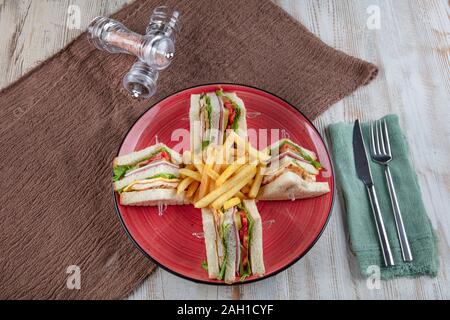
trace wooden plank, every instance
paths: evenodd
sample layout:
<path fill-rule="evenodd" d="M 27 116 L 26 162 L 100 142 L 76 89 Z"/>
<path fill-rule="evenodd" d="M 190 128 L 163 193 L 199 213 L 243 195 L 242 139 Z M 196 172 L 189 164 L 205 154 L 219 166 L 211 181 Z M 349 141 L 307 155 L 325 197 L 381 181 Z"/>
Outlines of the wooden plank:
<path fill-rule="evenodd" d="M 383 282 L 380 290 L 369 290 L 357 267 L 349 249 L 343 208 L 337 200 L 332 218 L 322 237 L 306 257 L 286 271 L 270 279 L 254 284 L 230 288 L 200 285 L 179 278 L 161 269 L 157 270 L 131 295 L 130 299 L 356 299 L 450 299 L 449 262 L 450 217 L 446 213 L 450 205 L 450 125 L 450 110 L 448 103 L 450 96 L 449 62 L 450 46 L 449 2 L 442 0 L 422 1 L 352 0 L 346 1 L 279 0 L 275 2 L 331 46 L 380 65 L 380 74 L 377 80 L 335 105 L 314 122 L 325 137 L 326 127 L 333 122 L 374 119 L 389 113 L 399 114 L 410 146 L 411 159 L 417 171 L 426 207 L 440 240 L 441 269 L 438 278 L 400 279 Z M 28 0 L 20 1 L 0 0 L 0 26 L 2 41 L 0 52 L 0 88 L 5 86 L 59 50 L 84 30 L 94 16 L 111 14 L 132 0 L 97 1 L 81 0 Z M 380 11 L 380 29 L 371 30 L 366 26 L 369 6 L 377 6 Z"/>
<path fill-rule="evenodd" d="M 0 59 L 0 70 L 2 75 L 0 79 L 0 88 L 5 86 L 39 64 L 39 63 L 57 52 L 85 30 L 92 19 L 99 15 L 108 15 L 118 10 L 131 1 L 127 0 L 101 1 L 77 0 L 41 0 L 37 1 L 29 0 L 20 1 L 2 0 L 0 4 L 0 30 L 2 30 L 2 44 Z M 79 25 L 73 22 L 73 15 L 79 15 Z"/>

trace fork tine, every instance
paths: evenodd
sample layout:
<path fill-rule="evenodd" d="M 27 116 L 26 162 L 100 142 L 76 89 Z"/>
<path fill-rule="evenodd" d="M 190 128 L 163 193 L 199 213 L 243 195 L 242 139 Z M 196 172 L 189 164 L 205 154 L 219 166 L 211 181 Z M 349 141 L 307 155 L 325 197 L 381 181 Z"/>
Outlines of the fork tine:
<path fill-rule="evenodd" d="M 389 135 L 387 126 L 386 119 L 383 120 L 384 136 L 386 144 L 386 150 L 389 156 L 392 156 L 391 151 Z"/>
<path fill-rule="evenodd" d="M 374 154 L 378 154 L 381 153 L 379 138 L 379 129 L 376 121 L 374 122 L 375 132 L 375 149 L 376 153 Z"/>
<path fill-rule="evenodd" d="M 374 130 L 374 125 L 372 120 L 370 123 L 371 139 L 371 144 L 372 154 L 375 155 L 376 153 L 375 145 Z"/>
<path fill-rule="evenodd" d="M 385 155 L 386 153 L 384 141 L 384 136 L 383 132 L 382 125 L 381 121 L 377 121 L 377 124 L 379 128 L 379 134 L 380 148 L 381 146 L 380 153 L 381 153 Z"/>

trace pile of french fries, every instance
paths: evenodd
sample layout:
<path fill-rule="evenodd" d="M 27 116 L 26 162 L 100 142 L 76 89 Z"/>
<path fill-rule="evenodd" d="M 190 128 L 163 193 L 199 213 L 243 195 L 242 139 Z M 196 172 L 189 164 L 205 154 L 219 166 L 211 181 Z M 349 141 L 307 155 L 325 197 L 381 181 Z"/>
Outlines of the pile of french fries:
<path fill-rule="evenodd" d="M 196 208 L 200 208 L 211 207 L 217 210 L 222 208 L 226 210 L 240 203 L 242 199 L 254 199 L 258 194 L 266 167 L 267 160 L 271 157 L 266 153 L 259 151 L 251 146 L 249 142 L 239 136 L 234 132 L 230 132 L 223 145 L 217 146 L 210 146 L 201 153 L 196 155 L 189 151 L 183 153 L 183 161 L 187 166 L 179 170 L 182 180 L 179 184 L 177 189 L 177 193 L 185 192 L 185 195 Z"/>

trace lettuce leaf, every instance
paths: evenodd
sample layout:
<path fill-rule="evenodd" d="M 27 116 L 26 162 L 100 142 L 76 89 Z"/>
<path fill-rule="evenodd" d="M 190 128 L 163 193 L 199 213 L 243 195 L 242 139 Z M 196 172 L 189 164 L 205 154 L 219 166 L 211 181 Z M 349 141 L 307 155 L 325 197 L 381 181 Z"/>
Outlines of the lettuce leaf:
<path fill-rule="evenodd" d="M 250 273 L 247 273 L 241 274 L 240 281 L 243 282 L 247 279 L 246 278 L 250 276 L 251 275 L 251 271 Z"/>
<path fill-rule="evenodd" d="M 125 165 L 123 166 L 118 166 L 113 168 L 113 182 L 115 182 L 119 180 L 129 171 L 137 168 L 136 165 Z M 173 157 L 172 156 L 168 149 L 164 147 L 160 147 L 150 154 L 149 156 L 139 162 L 145 161 L 164 151 L 171 157 Z"/>
<path fill-rule="evenodd" d="M 126 173 L 128 171 L 134 168 L 134 166 L 118 166 L 113 168 L 113 181 L 115 182 L 121 179 Z"/>
<path fill-rule="evenodd" d="M 224 249 L 224 256 L 222 264 L 220 267 L 220 271 L 219 273 L 218 280 L 223 280 L 225 275 L 226 270 L 226 266 L 228 258 L 227 245 L 226 236 L 228 233 L 228 231 L 231 226 L 230 224 L 224 225 L 226 224 L 222 224 L 223 236 L 222 240 Z"/>
<path fill-rule="evenodd" d="M 308 155 L 302 153 L 301 156 L 312 165 L 317 169 L 321 169 L 322 167 L 322 166 L 319 162 L 314 160 Z"/>
<path fill-rule="evenodd" d="M 146 179 L 150 179 L 163 178 L 171 180 L 172 179 L 178 179 L 178 176 L 174 175 L 175 174 L 160 173 Z"/>
<path fill-rule="evenodd" d="M 248 232 L 249 236 L 248 251 L 248 263 L 245 269 L 240 265 L 240 271 L 239 269 L 240 277 L 241 275 L 240 281 L 244 281 L 246 278 L 252 274 L 251 266 L 251 262 L 250 258 L 251 254 L 250 248 L 251 248 L 253 229 L 254 225 L 254 221 L 247 208 L 242 204 L 242 203 L 238 205 L 238 209 L 243 211 L 245 212 L 248 223 Z"/>
<path fill-rule="evenodd" d="M 252 242 L 252 238 L 254 223 L 254 221 L 252 217 L 245 208 L 246 212 L 247 219 L 249 223 L 248 229 L 249 235 L 249 250 L 250 250 Z"/>
<path fill-rule="evenodd" d="M 209 146 L 210 142 L 209 140 L 205 140 L 203 141 L 202 142 L 202 150 L 203 150 Z"/>
<path fill-rule="evenodd" d="M 201 264 L 202 269 L 204 269 L 207 273 L 208 271 L 208 266 L 207 261 L 203 261 Z"/>
<path fill-rule="evenodd" d="M 244 275 L 244 276 L 247 275 L 248 276 L 252 274 L 251 265 L 251 261 L 250 259 L 251 255 L 251 251 L 252 237 L 253 233 L 254 221 L 252 217 L 246 208 L 244 208 L 246 213 L 246 215 L 248 222 L 249 241 L 248 246 L 249 253 L 248 260 L 247 271 Z"/>
<path fill-rule="evenodd" d="M 205 107 L 206 112 L 207 112 L 209 124 L 209 128 L 213 127 L 212 126 L 212 118 L 211 114 L 212 112 L 212 108 L 211 101 L 209 96 L 205 94 L 204 97 L 206 106 Z"/>
<path fill-rule="evenodd" d="M 244 269 L 240 262 L 239 268 L 240 280 L 243 281 L 252 274 L 250 262 L 250 246 L 249 248 L 248 263 L 246 267 Z M 243 250 L 242 247 L 241 250 Z M 250 238 L 250 233 L 249 236 Z M 250 240 L 249 243 L 250 245 Z"/>

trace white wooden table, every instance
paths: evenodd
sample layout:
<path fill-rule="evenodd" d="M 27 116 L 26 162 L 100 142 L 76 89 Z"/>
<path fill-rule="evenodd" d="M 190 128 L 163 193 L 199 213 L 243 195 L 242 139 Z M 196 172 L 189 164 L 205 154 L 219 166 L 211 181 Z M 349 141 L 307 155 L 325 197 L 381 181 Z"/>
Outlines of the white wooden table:
<path fill-rule="evenodd" d="M 380 283 L 381 289 L 369 289 L 365 280 L 361 278 L 350 253 L 344 226 L 344 216 L 339 199 L 336 203 L 331 220 L 323 235 L 316 245 L 302 260 L 286 271 L 265 281 L 240 287 L 219 287 L 196 284 L 179 278 L 159 268 L 129 298 L 138 299 L 318 299 L 450 299 L 450 252 L 449 248 L 450 226 L 450 43 L 449 1 L 444 0 L 390 0 L 323 0 L 275 1 L 329 45 L 377 64 L 381 72 L 376 81 L 338 103 L 314 122 L 324 135 L 327 125 L 339 121 L 352 121 L 357 117 L 363 120 L 373 119 L 389 113 L 397 113 L 409 141 L 411 158 L 416 168 L 426 207 L 439 237 L 441 266 L 438 278 L 400 279 Z M 109 15 L 131 1 L 121 0 L 106 1 L 96 0 L 0 0 L 0 88 L 5 86 L 62 48 L 85 29 L 94 16 Z"/>

